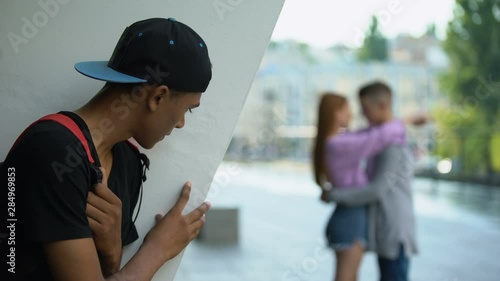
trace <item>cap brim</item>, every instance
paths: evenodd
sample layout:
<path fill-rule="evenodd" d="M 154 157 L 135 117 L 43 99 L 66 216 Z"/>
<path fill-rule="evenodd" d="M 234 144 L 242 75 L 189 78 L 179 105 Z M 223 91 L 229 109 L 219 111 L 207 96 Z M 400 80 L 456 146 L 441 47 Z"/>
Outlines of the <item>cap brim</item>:
<path fill-rule="evenodd" d="M 107 61 L 89 61 L 87 62 L 80 62 L 75 64 L 75 69 L 80 73 L 91 78 L 104 81 L 116 83 L 140 83 L 147 82 L 146 80 L 125 74 L 119 72 L 109 67 Z"/>

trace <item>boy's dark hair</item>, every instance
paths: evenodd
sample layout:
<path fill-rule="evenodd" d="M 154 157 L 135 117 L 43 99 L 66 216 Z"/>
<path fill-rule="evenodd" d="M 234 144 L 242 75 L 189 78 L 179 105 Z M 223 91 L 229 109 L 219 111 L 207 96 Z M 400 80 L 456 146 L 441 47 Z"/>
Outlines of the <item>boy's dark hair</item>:
<path fill-rule="evenodd" d="M 377 81 L 366 84 L 359 90 L 359 97 L 361 98 L 365 98 L 365 97 L 377 100 L 383 97 L 388 97 L 390 102 L 392 98 L 392 92 L 389 86 L 386 84 L 380 81 Z"/>
<path fill-rule="evenodd" d="M 106 82 L 104 86 L 103 85 L 103 89 L 114 88 L 122 89 L 126 92 L 130 94 L 134 92 L 139 91 L 150 90 L 160 85 L 150 84 L 146 82 L 144 83 L 120 83 Z M 178 91 L 171 89 L 170 90 L 173 98 L 174 97 L 179 97 L 187 93 L 187 92 Z"/>

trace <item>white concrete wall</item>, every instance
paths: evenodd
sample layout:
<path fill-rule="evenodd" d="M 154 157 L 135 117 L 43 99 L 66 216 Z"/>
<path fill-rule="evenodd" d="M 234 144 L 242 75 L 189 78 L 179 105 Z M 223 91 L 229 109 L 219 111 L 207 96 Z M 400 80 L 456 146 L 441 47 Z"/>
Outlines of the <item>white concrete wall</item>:
<path fill-rule="evenodd" d="M 215 172 L 220 163 L 231 137 L 249 88 L 273 29 L 284 0 L 149 0 L 145 1 L 129 0 L 84 1 L 68 0 L 46 0 L 18 1 L 0 0 L 0 159 L 4 159 L 6 153 L 16 138 L 29 123 L 43 115 L 61 110 L 74 110 L 90 99 L 104 83 L 81 76 L 72 68 L 75 62 L 86 60 L 108 60 L 117 41 L 126 26 L 138 20 L 153 17 L 173 17 L 189 25 L 201 35 L 207 43 L 213 65 L 213 78 L 209 88 L 202 98 L 202 105 L 193 115 L 188 115 L 186 128 L 174 131 L 172 135 L 147 153 L 153 163 L 145 187 L 143 206 L 137 222 L 141 238 L 125 251 L 123 263 L 127 261 L 137 249 L 144 236 L 153 224 L 155 213 L 167 211 L 176 200 L 183 183 L 190 179 L 194 185 L 193 195 L 187 207 L 188 212 L 204 200 Z M 161 268 L 154 280 L 173 280 L 181 256 Z"/>

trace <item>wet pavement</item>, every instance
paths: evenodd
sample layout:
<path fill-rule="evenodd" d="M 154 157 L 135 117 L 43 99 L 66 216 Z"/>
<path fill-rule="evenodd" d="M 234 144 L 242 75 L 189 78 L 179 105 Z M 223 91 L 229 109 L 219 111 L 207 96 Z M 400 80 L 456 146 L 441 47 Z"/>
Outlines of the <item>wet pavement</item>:
<path fill-rule="evenodd" d="M 187 248 L 175 279 L 179 281 L 332 281 L 334 271 L 334 258 L 329 249 L 325 247 L 324 227 L 335 206 L 319 202 L 319 188 L 313 183 L 310 167 L 304 164 L 279 163 L 222 163 L 214 181 L 215 185 L 208 196 L 214 207 L 238 207 L 240 212 L 239 221 L 239 243 L 231 245 L 210 244 L 203 241 L 194 241 Z M 411 281 L 500 281 L 500 188 L 496 188 L 416 178 L 413 184 L 415 192 L 415 206 L 417 217 L 420 254 L 411 260 Z M 378 280 L 376 257 L 372 252 L 364 256 L 358 280 L 363 281 Z"/>

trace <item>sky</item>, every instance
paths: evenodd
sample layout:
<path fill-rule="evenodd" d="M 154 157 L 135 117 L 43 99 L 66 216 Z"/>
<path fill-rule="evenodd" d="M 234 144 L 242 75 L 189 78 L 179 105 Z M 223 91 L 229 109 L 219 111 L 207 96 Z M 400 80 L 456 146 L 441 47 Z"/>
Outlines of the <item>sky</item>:
<path fill-rule="evenodd" d="M 336 0 L 286 0 L 272 36 L 272 40 L 294 39 L 321 48 L 326 48 L 338 43 L 342 43 L 350 47 L 359 47 L 362 42 L 364 33 L 368 28 L 372 15 L 378 15 L 382 33 L 386 36 L 391 38 L 403 33 L 417 36 L 422 35 L 430 24 L 435 23 L 437 28 L 438 37 L 444 38 L 447 23 L 452 17 L 455 0 L 346 0 L 342 1 Z"/>

